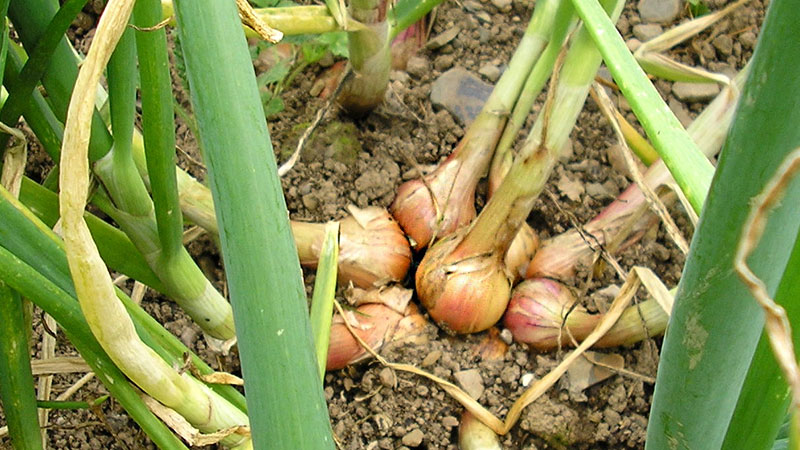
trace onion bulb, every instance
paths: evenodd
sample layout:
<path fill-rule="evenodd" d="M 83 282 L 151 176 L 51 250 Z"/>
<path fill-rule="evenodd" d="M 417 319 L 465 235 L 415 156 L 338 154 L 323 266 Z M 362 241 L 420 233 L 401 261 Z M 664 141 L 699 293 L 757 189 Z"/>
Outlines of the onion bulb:
<path fill-rule="evenodd" d="M 590 314 L 581 306 L 576 304 L 576 299 L 568 288 L 557 281 L 541 278 L 525 280 L 515 288 L 504 317 L 504 324 L 511 332 L 516 341 L 527 344 L 538 350 L 548 350 L 573 344 L 571 337 L 580 342 L 586 338 L 603 318 L 602 314 Z M 593 347 L 600 348 L 627 345 L 664 333 L 668 317 L 656 300 L 649 300 L 627 307 L 615 324 Z"/>
<path fill-rule="evenodd" d="M 409 244 L 402 231 L 385 209 L 377 207 L 360 208 L 349 206 L 350 216 L 340 221 L 339 254 L 339 280 L 343 285 L 351 282 L 356 286 L 364 288 L 376 287 L 394 281 L 401 281 L 405 278 L 411 262 L 411 253 Z M 297 246 L 301 264 L 308 267 L 316 267 L 321 249 L 324 232 L 324 224 L 307 223 L 293 221 L 291 225 Z"/>
<path fill-rule="evenodd" d="M 346 318 L 336 313 L 332 321 L 326 370 L 336 370 L 366 359 L 370 356 L 349 331 L 344 323 L 345 319 L 364 342 L 377 351 L 386 343 L 399 341 L 417 343 L 424 342 L 423 333 L 427 322 L 414 304 L 409 303 L 413 291 L 396 286 L 386 288 L 366 290 L 354 289 L 350 296 L 357 306 L 356 310 L 345 311 Z"/>
<path fill-rule="evenodd" d="M 449 333 L 472 333 L 482 331 L 494 325 L 502 316 L 509 299 L 511 290 L 511 277 L 505 268 L 500 252 L 475 255 L 471 254 L 463 255 L 458 250 L 466 233 L 462 230 L 438 242 L 427 251 L 416 273 L 417 294 L 432 318 Z"/>

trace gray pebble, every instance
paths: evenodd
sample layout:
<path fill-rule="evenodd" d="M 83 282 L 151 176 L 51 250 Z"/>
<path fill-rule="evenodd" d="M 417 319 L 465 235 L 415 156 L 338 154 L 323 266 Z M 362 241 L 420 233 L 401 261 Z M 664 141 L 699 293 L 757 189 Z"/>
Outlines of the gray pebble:
<path fill-rule="evenodd" d="M 675 20 L 681 12 L 681 0 L 639 0 L 638 9 L 642 20 L 646 22 L 663 23 L 669 23 Z"/>
<path fill-rule="evenodd" d="M 720 91 L 720 87 L 715 83 L 699 83 L 675 82 L 672 87 L 673 94 L 680 100 L 684 102 L 696 102 L 709 100 L 715 97 Z"/>
<path fill-rule="evenodd" d="M 505 12 L 506 11 L 510 8 L 512 4 L 512 0 L 491 0 L 491 3 L 500 10 Z"/>
<path fill-rule="evenodd" d="M 648 41 L 658 36 L 663 33 L 663 29 L 660 25 L 656 24 L 638 24 L 633 27 L 633 33 L 636 38 L 643 42 Z"/>
<path fill-rule="evenodd" d="M 437 106 L 443 107 L 457 118 L 460 123 L 465 126 L 472 122 L 478 114 L 492 91 L 492 87 L 467 70 L 457 67 L 444 73 L 433 83 L 430 96 L 432 103 Z"/>
<path fill-rule="evenodd" d="M 417 78 L 421 78 L 425 75 L 430 72 L 430 64 L 427 58 L 420 56 L 412 56 L 407 63 L 406 71 L 412 76 Z"/>
<path fill-rule="evenodd" d="M 731 55 L 733 51 L 733 40 L 728 34 L 723 34 L 716 37 L 712 42 L 713 45 L 722 55 L 727 56 Z"/>
<path fill-rule="evenodd" d="M 501 72 L 500 68 L 493 64 L 485 64 L 480 68 L 478 72 L 486 78 L 493 83 L 497 81 L 500 78 Z"/>
<path fill-rule="evenodd" d="M 418 447 L 422 442 L 424 438 L 424 433 L 417 428 L 416 428 L 411 431 L 402 437 L 402 443 L 409 447 Z"/>

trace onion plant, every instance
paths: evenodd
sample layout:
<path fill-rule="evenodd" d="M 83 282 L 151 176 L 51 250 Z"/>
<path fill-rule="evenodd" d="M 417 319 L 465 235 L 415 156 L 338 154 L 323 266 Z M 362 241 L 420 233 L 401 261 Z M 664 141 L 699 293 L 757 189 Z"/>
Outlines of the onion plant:
<path fill-rule="evenodd" d="M 128 268 L 139 272 L 144 279 L 148 279 L 159 289 L 170 292 L 169 282 L 162 282 L 164 273 L 176 267 L 174 257 L 180 259 L 186 253 L 180 242 L 182 223 L 177 202 L 178 196 L 175 177 L 173 129 L 170 87 L 166 61 L 166 49 L 163 30 L 134 32 L 132 28 L 127 30 L 122 39 L 109 66 L 108 77 L 109 95 L 111 107 L 111 130 L 113 134 L 113 149 L 108 151 L 111 141 L 99 115 L 95 114 L 94 127 L 91 142 L 91 154 L 94 159 L 102 158 L 103 163 L 98 164 L 98 171 L 102 186 L 95 198 L 116 220 L 140 248 L 133 250 L 126 238 L 114 233 L 109 234 L 104 226 L 94 226 L 96 234 L 105 232 L 113 241 L 125 243 L 132 256 L 145 255 Z M 133 380 L 148 392 L 169 406 L 176 408 L 204 431 L 214 431 L 222 427 L 233 425 L 246 425 L 248 421 L 241 396 L 233 396 L 224 388 L 219 395 L 187 375 L 179 375 L 170 367 L 176 364 L 185 349 L 177 348 L 172 337 L 150 319 L 144 319 L 143 313 L 120 310 L 118 303 L 94 303 L 93 298 L 112 299 L 110 281 L 98 273 L 98 259 L 80 257 L 77 261 L 94 260 L 94 272 L 84 272 L 80 265 L 75 265 L 71 271 L 79 280 L 77 295 L 84 304 L 84 311 L 89 319 L 89 324 L 77 322 L 70 323 L 67 318 L 55 311 L 60 323 L 65 322 L 69 337 L 80 336 L 86 337 L 90 326 L 97 335 L 102 346 L 109 351 L 112 360 Z M 22 65 L 24 59 L 11 69 L 16 71 L 16 81 L 20 83 L 19 73 L 34 73 L 43 77 L 49 96 L 49 105 L 43 102 L 37 91 L 24 92 L 30 83 L 13 92 L 21 98 L 29 97 L 30 103 L 19 109 L 24 112 L 45 146 L 57 158 L 63 132 L 58 121 L 59 114 L 63 119 L 70 96 L 71 85 L 77 72 L 76 58 L 63 39 L 52 40 L 49 58 L 37 57 L 27 71 Z M 265 304 L 278 306 L 282 304 L 290 306 L 300 320 L 300 335 L 296 334 L 290 326 L 277 327 L 277 340 L 287 349 L 293 346 L 305 347 L 312 365 L 310 369 L 312 388 L 283 389 L 279 390 L 291 396 L 290 404 L 296 405 L 302 413 L 302 422 L 308 423 L 307 411 L 315 411 L 314 416 L 320 418 L 316 433 L 309 433 L 307 427 L 298 427 L 301 415 L 287 415 L 285 408 L 277 408 L 288 426 L 280 427 L 280 421 L 271 419 L 262 422 L 262 428 L 253 434 L 280 433 L 286 441 L 285 448 L 312 448 L 314 444 L 327 448 L 332 444 L 325 410 L 318 379 L 311 351 L 310 338 L 303 338 L 302 324 L 308 322 L 304 295 L 300 295 L 295 302 L 275 299 Z M 153 439 L 165 448 L 175 448 L 174 436 L 163 433 L 164 429 L 148 425 L 152 419 L 136 411 L 147 411 L 136 396 L 130 396 L 119 390 L 130 385 L 119 380 L 119 373 L 113 374 L 114 363 L 102 361 L 100 354 L 83 344 L 75 343 L 77 347 L 96 369 L 103 382 L 115 383 L 111 393 L 119 394 L 120 400 L 143 425 Z M 16 2 L 11 15 L 20 32 L 24 44 L 39 51 L 42 47 L 37 47 L 37 39 L 64 24 L 63 18 L 69 13 L 56 14 L 52 3 L 45 3 L 39 8 L 26 2 Z M 138 61 L 141 72 L 139 79 L 141 83 L 145 150 L 147 170 L 150 177 L 148 187 L 156 203 L 155 209 L 134 162 L 131 144 L 135 141 L 133 129 L 133 104 L 137 78 L 134 70 Z M 20 239 L 21 227 L 8 225 L 3 246 L 15 252 L 7 255 L 9 264 L 3 272 L 5 277 L 20 273 L 18 257 L 25 255 L 27 264 L 41 264 L 34 256 L 42 244 L 49 240 L 56 243 L 54 236 L 38 237 L 29 241 Z M 227 42 L 235 42 L 239 47 L 239 62 L 236 71 L 252 72 L 240 24 L 234 11 L 227 10 L 226 28 L 221 29 L 220 34 L 233 32 L 235 37 Z M 138 2 L 135 17 L 140 26 L 150 27 L 160 19 L 161 15 L 159 2 Z M 48 215 L 50 220 L 54 221 L 48 195 L 39 188 L 29 188 L 33 183 L 26 182 L 29 204 L 35 204 L 43 216 Z M 83 221 L 69 207 L 74 203 L 62 200 L 62 218 L 69 216 L 70 220 L 64 222 L 65 234 L 73 243 L 85 241 L 87 234 L 75 240 L 75 224 Z M 3 204 L 24 214 L 34 225 L 31 230 L 47 230 L 46 226 L 36 221 L 34 215 L 23 206 L 9 200 Z M 293 276 L 278 275 L 279 279 L 294 283 L 293 293 L 303 293 L 300 283 L 300 271 L 297 267 Z M 67 187 L 71 186 L 74 174 L 80 174 L 80 170 L 69 169 L 62 173 L 62 189 L 69 195 Z M 15 285 L 15 289 L 25 287 L 25 295 L 43 302 L 47 294 L 37 291 L 30 286 Z M 64 276 L 66 265 L 61 255 L 61 261 L 57 268 L 46 269 L 42 267 L 38 268 L 51 276 Z M 258 397 L 258 383 L 264 380 L 254 376 L 249 376 L 247 388 L 252 397 Z M 205 413 L 206 408 L 195 402 L 206 398 L 216 403 L 212 416 Z M 225 438 L 230 445 L 248 445 L 249 439 L 233 436 Z M 192 286 L 191 279 L 187 282 L 184 270 L 179 268 L 170 275 Z M 302 351 L 280 351 L 276 344 L 274 355 L 301 355 Z M 193 43 L 194 35 L 205 31 L 191 31 L 183 35 L 186 42 Z M 285 363 L 273 364 L 259 356 L 253 360 L 265 361 L 272 367 L 293 367 Z M 290 376 L 282 375 L 277 378 L 283 383 L 287 379 L 304 380 L 295 373 Z M 205 422 L 209 418 L 214 420 L 227 416 L 233 420 L 224 425 L 220 422 Z M 121 9 L 110 6 L 108 14 L 120 17 Z M 142 270 L 141 261 L 147 261 L 155 271 L 148 273 L 148 269 Z M 196 11 L 182 15 L 184 21 L 190 23 Z M 70 282 L 62 282 L 66 293 L 74 292 Z M 272 314 L 268 316 L 284 319 L 289 316 L 284 310 L 279 314 Z M 311 446 L 303 444 L 299 436 L 304 436 L 315 443 Z M 64 66 L 53 64 L 48 72 L 46 63 L 58 59 Z M 282 214 L 279 209 L 277 213 L 272 212 L 270 217 L 285 218 L 285 209 Z M 120 339 L 127 341 L 128 350 L 119 350 Z M 142 358 L 132 359 L 128 356 L 133 348 Z M 68 2 L 64 11 L 74 10 L 75 2 Z M 229 86 L 241 86 L 240 81 L 226 80 Z M 290 259 L 296 260 L 296 252 L 290 244 Z M 97 320 L 104 315 L 115 316 L 115 320 Z M 119 249 L 108 248 L 108 254 L 119 254 Z M 60 19 L 48 25 L 48 15 Z M 262 132 L 266 129 L 262 122 L 254 127 Z M 57 261 L 60 249 L 57 244 L 53 249 Z M 296 401 L 304 395 L 310 396 L 311 401 Z M 126 24 L 118 20 L 115 26 L 124 29 Z M 78 190 L 78 198 L 85 197 L 87 192 Z M 270 152 L 259 149 L 260 155 L 272 155 Z M 263 142 L 269 139 L 262 136 L 253 140 Z M 134 317 L 134 323 L 125 318 L 129 313 Z M 230 52 L 226 49 L 220 49 L 220 54 L 226 55 Z M 82 99 L 79 94 L 72 100 L 76 103 Z M 291 266 L 279 263 L 279 267 L 285 267 L 292 271 Z M 209 81 L 194 81 L 195 85 L 201 85 Z M 260 297 L 261 301 L 274 295 L 268 294 Z M 227 337 L 231 334 L 215 333 L 219 337 Z M 88 111 L 91 116 L 93 104 L 88 104 Z M 280 399 L 266 403 L 279 405 Z M 158 272 L 159 278 L 152 279 L 153 272 Z M 102 288 L 102 294 L 98 297 L 90 294 L 99 292 Z M 140 372 L 141 367 L 148 367 L 150 371 Z M 154 266 L 153 260 L 166 264 L 159 267 L 160 263 Z M 242 66 L 242 53 L 245 57 L 246 65 Z M 230 280 L 232 289 L 238 282 Z M 257 264 L 260 271 L 267 265 Z M 136 326 L 138 337 L 131 332 Z M 265 417 L 263 411 L 254 417 Z M 241 182 L 241 176 L 231 177 Z M 209 331 L 214 332 L 217 327 L 211 326 Z M 105 371 L 101 369 L 104 365 L 110 366 Z M 247 288 L 245 292 L 258 293 Z M 229 98 L 242 97 L 232 94 Z M 263 376 L 263 369 L 256 372 Z M 232 333 L 232 322 L 228 328 Z M 78 277 L 81 273 L 90 275 Z M 115 328 L 112 333 L 109 324 Z M 173 350 L 166 350 L 164 344 Z M 162 373 L 163 378 L 154 375 Z M 172 380 L 163 383 L 158 380 Z M 208 143 L 207 148 L 215 147 Z M 70 115 L 77 117 L 77 112 Z M 242 288 L 235 288 L 238 293 Z M 95 361 L 101 366 L 94 366 Z M 93 346 L 98 348 L 95 340 Z"/>
<path fill-rule="evenodd" d="M 413 247 L 420 249 L 427 247 L 435 237 L 442 237 L 471 222 L 475 216 L 474 199 L 476 185 L 488 168 L 497 140 L 530 71 L 550 38 L 553 25 L 553 17 L 558 5 L 555 0 L 546 0 L 537 4 L 523 37 L 505 71 L 477 117 L 470 125 L 456 148 L 434 171 L 418 179 L 412 180 L 401 185 L 391 207 L 394 217 L 411 239 Z"/>
<path fill-rule="evenodd" d="M 416 273 L 416 287 L 421 301 L 428 310 L 432 318 L 450 332 L 469 333 L 485 330 L 498 321 L 505 310 L 511 295 L 511 279 L 504 260 L 513 239 L 529 214 L 538 195 L 542 190 L 575 123 L 601 61 L 600 55 L 587 32 L 580 28 L 567 53 L 550 96 L 529 135 L 512 168 L 480 214 L 473 222 L 434 244 L 426 253 Z M 609 10 L 608 14 L 615 19 L 619 16 L 624 2 L 605 1 L 602 5 Z"/>
<path fill-rule="evenodd" d="M 23 295 L 54 317 L 103 384 L 160 448 L 186 448 L 146 406 L 141 391 L 182 415 L 202 432 L 223 432 L 221 443 L 234 448 L 334 448 L 319 374 L 363 358 L 364 350 L 346 329 L 344 315 L 331 317 L 332 271 L 318 279 L 328 301 L 314 300 L 313 331 L 299 265 L 316 266 L 324 248 L 328 267 L 337 254 L 332 224 L 325 239 L 322 225 L 289 222 L 243 30 L 233 1 L 179 0 L 175 2 L 112 0 L 101 20 L 94 43 L 83 67 L 63 36 L 84 0 L 2 0 L 22 47 L 3 37 L 0 56 L 9 97 L 0 111 L 0 122 L 11 123 L 23 115 L 43 146 L 59 164 L 55 175 L 41 185 L 24 179 L 18 197 L 0 186 L 0 394 L 18 448 L 41 448 L 32 394 Z M 563 147 L 602 57 L 693 209 L 702 214 L 679 290 L 664 346 L 648 433 L 648 448 L 770 448 L 784 418 L 790 397 L 762 332 L 761 311 L 733 273 L 732 260 L 750 199 L 757 195 L 786 154 L 800 145 L 800 92 L 794 68 L 800 64 L 800 46 L 791 34 L 800 14 L 788 0 L 772 0 L 736 118 L 712 182 L 713 167 L 699 150 L 707 145 L 683 129 L 657 94 L 612 26 L 623 1 L 539 1 L 521 44 L 483 111 L 454 152 L 434 173 L 401 189 L 392 209 L 418 249 L 431 245 L 417 272 L 417 292 L 432 317 L 450 331 L 473 332 L 492 326 L 505 311 L 515 273 L 504 258 Z M 355 113 L 367 111 L 381 100 L 388 76 L 388 41 L 438 2 L 401 0 L 393 11 L 381 0 L 353 0 L 349 14 L 334 0 L 326 6 L 275 8 L 256 12 L 265 23 L 287 33 L 349 31 L 354 74 L 345 102 Z M 173 298 L 213 337 L 238 339 L 247 399 L 230 386 L 209 385 L 191 373 L 174 370 L 186 357 L 202 375 L 212 370 L 111 283 L 108 268 L 124 273 Z M 369 287 L 403 279 L 412 259 L 407 240 L 383 209 L 356 210 L 339 224 L 339 280 Z M 800 263 L 799 218 L 794 207 L 800 200 L 800 180 L 788 186 L 784 204 L 773 212 L 764 239 L 749 262 L 796 323 L 800 316 L 796 301 Z M 175 166 L 174 124 L 165 32 L 154 25 L 173 12 L 183 52 L 199 140 L 208 162 L 210 190 Z M 517 338 L 543 349 L 569 343 L 558 331 L 563 321 L 578 341 L 600 320 L 577 307 L 566 319 L 562 313 L 576 301 L 553 280 L 524 282 L 505 322 L 513 329 L 515 319 L 546 321 L 546 329 Z M 376 346 L 419 327 L 409 291 L 395 287 L 362 295 L 393 297 L 362 305 L 365 340 Z M 181 243 L 184 217 L 219 235 L 231 296 L 231 305 L 202 275 Z M 662 331 L 666 319 L 654 302 L 645 302 L 628 312 L 597 345 L 627 344 L 644 330 Z M 551 97 L 518 155 L 506 152 L 577 21 L 581 23 L 555 77 Z M 494 157 L 489 202 L 474 223 L 473 189 L 486 170 L 498 140 L 502 151 Z M 83 210 L 87 198 L 115 221 L 118 229 Z M 141 99 L 141 133 L 134 127 L 138 95 Z M 387 251 L 378 258 L 364 251 L 381 244 Z M 108 98 L 97 81 L 106 69 Z M 64 241 L 51 230 L 60 220 Z M 551 299 L 530 300 L 544 291 Z"/>

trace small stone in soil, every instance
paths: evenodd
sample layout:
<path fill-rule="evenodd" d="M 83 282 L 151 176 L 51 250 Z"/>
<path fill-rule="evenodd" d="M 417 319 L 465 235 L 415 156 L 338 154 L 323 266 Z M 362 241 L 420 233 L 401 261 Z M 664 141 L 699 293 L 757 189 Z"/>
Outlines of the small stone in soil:
<path fill-rule="evenodd" d="M 638 8 L 642 21 L 646 22 L 665 23 L 671 22 L 677 18 L 681 10 L 681 0 L 640 0 L 638 4 Z"/>
<path fill-rule="evenodd" d="M 585 191 L 583 184 L 581 182 L 571 179 L 565 175 L 562 175 L 559 179 L 557 183 L 557 188 L 561 194 L 567 197 L 572 201 L 579 201 L 581 196 Z"/>
<path fill-rule="evenodd" d="M 425 357 L 421 363 L 421 367 L 427 367 L 431 366 L 437 362 L 441 358 L 442 354 L 442 350 L 434 350 Z"/>
<path fill-rule="evenodd" d="M 597 183 L 586 183 L 585 188 L 588 195 L 593 198 L 598 200 L 602 200 L 614 197 L 607 189 L 603 184 Z"/>
<path fill-rule="evenodd" d="M 379 374 L 379 378 L 381 383 L 384 387 L 391 388 L 395 388 L 397 380 L 394 371 L 388 367 L 384 367 Z"/>
<path fill-rule="evenodd" d="M 512 4 L 512 0 L 491 0 L 491 3 L 501 11 L 505 11 L 510 8 Z"/>
<path fill-rule="evenodd" d="M 527 374 L 523 374 L 520 378 L 520 384 L 524 387 L 526 387 L 530 385 L 534 378 L 534 375 L 531 373 L 525 373 Z"/>
<path fill-rule="evenodd" d="M 633 27 L 633 33 L 636 38 L 643 42 L 648 41 L 663 33 L 663 29 L 660 25 L 656 24 L 638 24 Z"/>
<path fill-rule="evenodd" d="M 491 64 L 484 64 L 479 70 L 479 74 L 483 75 L 490 81 L 494 83 L 498 80 L 501 74 L 500 68 L 495 65 Z"/>
<path fill-rule="evenodd" d="M 406 71 L 412 76 L 417 78 L 421 78 L 427 74 L 430 70 L 430 64 L 427 58 L 420 56 L 412 56 L 407 63 Z"/>
<path fill-rule="evenodd" d="M 467 10 L 470 11 L 479 11 L 483 10 L 483 6 L 478 1 L 472 0 L 466 0 L 462 2 L 462 3 Z"/>
<path fill-rule="evenodd" d="M 626 45 L 626 46 L 631 52 L 635 52 L 642 44 L 643 43 L 639 40 L 635 38 L 631 38 L 625 41 Z"/>
<path fill-rule="evenodd" d="M 402 437 L 402 443 L 407 446 L 412 447 L 418 447 L 422 442 L 424 437 L 424 433 L 418 429 L 414 429 Z"/>
<path fill-rule="evenodd" d="M 511 345 L 513 341 L 513 336 L 510 330 L 504 328 L 500 333 L 500 339 L 505 343 L 508 345 Z"/>
<path fill-rule="evenodd" d="M 451 428 L 457 426 L 458 426 L 459 422 L 457 418 L 453 416 L 446 416 L 442 418 L 441 422 L 443 426 L 447 428 Z"/>
<path fill-rule="evenodd" d="M 720 91 L 719 86 L 715 83 L 700 83 L 674 82 L 672 89 L 673 94 L 680 100 L 686 102 L 696 102 L 709 100 L 714 98 Z"/>
<path fill-rule="evenodd" d="M 755 46 L 757 38 L 756 34 L 751 31 L 748 31 L 743 33 L 738 36 L 738 41 L 745 47 L 751 49 Z"/>
<path fill-rule="evenodd" d="M 462 125 L 466 126 L 470 124 L 479 113 L 492 91 L 492 86 L 482 81 L 467 70 L 456 67 L 442 74 L 434 83 L 431 89 L 430 97 L 433 104 L 446 109 L 458 119 Z"/>
<path fill-rule="evenodd" d="M 712 42 L 713 46 L 723 55 L 728 56 L 732 54 L 733 50 L 733 40 L 728 34 L 723 34 L 716 37 Z"/>
<path fill-rule="evenodd" d="M 676 99 L 671 97 L 668 102 L 668 105 L 679 121 L 684 127 L 688 127 L 691 123 L 692 119 L 683 103 L 682 103 Z"/>
<path fill-rule="evenodd" d="M 440 48 L 447 44 L 455 38 L 461 31 L 459 27 L 455 26 L 447 30 L 433 38 L 428 41 L 426 48 L 433 50 Z"/>
<path fill-rule="evenodd" d="M 478 370 L 476 369 L 469 369 L 456 372 L 454 375 L 458 385 L 469 395 L 473 398 L 477 400 L 480 398 L 484 390 L 483 380 Z"/>

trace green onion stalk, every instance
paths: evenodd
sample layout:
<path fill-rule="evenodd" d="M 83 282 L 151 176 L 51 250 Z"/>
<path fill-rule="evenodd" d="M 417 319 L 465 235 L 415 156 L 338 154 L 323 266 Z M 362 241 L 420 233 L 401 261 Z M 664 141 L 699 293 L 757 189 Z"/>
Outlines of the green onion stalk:
<path fill-rule="evenodd" d="M 564 146 L 582 108 L 592 82 L 601 62 L 601 57 L 587 32 L 581 28 L 565 57 L 565 61 L 558 75 L 558 81 L 511 170 L 475 221 L 468 226 L 434 244 L 426 253 L 416 273 L 416 285 L 419 298 L 433 319 L 448 332 L 471 333 L 485 330 L 497 322 L 505 310 L 511 295 L 512 276 L 504 263 L 504 258 L 512 241 L 529 214 Z M 603 5 L 612 11 L 610 15 L 616 20 L 625 2 L 619 1 L 606 1 Z"/>
<path fill-rule="evenodd" d="M 631 184 L 620 196 L 593 219 L 582 227 L 583 233 L 592 236 L 593 245 L 603 245 L 609 242 L 624 242 L 623 247 L 632 244 L 654 223 L 655 215 L 649 212 L 639 216 L 638 212 L 645 206 L 645 197 L 637 184 Z M 577 229 L 572 229 L 543 243 L 528 266 L 526 278 L 547 277 L 564 280 L 574 275 L 577 267 L 589 264 L 594 252 L 594 246 L 589 244 Z M 701 151 L 709 158 L 719 151 L 732 121 L 740 90 L 746 76 L 747 70 L 745 67 L 717 97 L 694 121 L 687 130 Z M 659 160 L 648 168 L 643 177 L 644 182 L 652 189 L 669 182 L 671 178 L 669 171 L 663 162 Z"/>
<path fill-rule="evenodd" d="M 364 25 L 362 29 L 350 32 L 348 38 L 349 58 L 352 69 L 352 77 L 346 80 L 338 101 L 349 114 L 359 117 L 364 115 L 373 109 L 382 102 L 388 84 L 391 61 L 389 26 L 387 15 L 388 2 L 384 0 L 351 0 L 349 10 L 352 17 Z"/>
<path fill-rule="evenodd" d="M 255 15 L 268 26 L 281 32 L 285 35 L 318 34 L 328 32 L 341 31 L 341 28 L 327 7 L 322 5 L 305 5 L 301 6 L 291 6 L 260 8 L 254 8 Z M 174 18 L 174 6 L 172 0 L 161 0 L 163 19 Z M 250 28 L 246 28 L 246 36 L 251 37 L 258 37 L 257 33 Z"/>
<path fill-rule="evenodd" d="M 4 266 L 0 272 L 5 280 L 23 295 L 30 299 L 56 319 L 72 342 L 100 379 L 154 440 L 160 440 L 152 433 L 161 433 L 153 429 L 151 421 L 141 415 L 136 402 L 141 403 L 137 394 L 128 386 L 128 394 L 124 393 L 125 387 L 113 373 L 117 369 L 99 347 L 81 313 L 68 266 L 61 239 L 52 232 L 49 225 L 39 220 L 36 216 L 46 209 L 45 219 L 51 224 L 58 219 L 58 201 L 55 194 L 30 181 L 23 183 L 21 197 L 25 197 L 26 186 L 38 186 L 40 190 L 51 194 L 50 205 L 35 202 L 36 214 L 0 187 L 0 214 L 4 219 L 0 224 L 0 244 L 6 252 L 11 252 L 9 258 L 17 261 Z M 123 293 L 120 289 L 115 289 L 117 297 L 134 321 L 138 334 L 145 343 L 154 350 L 171 365 L 182 364 L 187 354 L 198 371 L 204 374 L 212 373 L 212 369 L 190 351 L 172 334 Z M 107 239 L 117 246 L 111 250 L 118 252 L 117 259 L 137 254 L 130 243 L 124 244 L 122 233 L 85 212 L 90 229 L 97 239 Z M 216 385 L 212 389 L 244 411 L 244 397 L 231 386 Z M 100 223 L 117 234 L 110 233 L 97 227 Z M 147 266 L 141 260 L 140 265 Z"/>
<path fill-rule="evenodd" d="M 4 282 L 0 279 L 0 340 L 0 400 L 4 409 L 12 445 L 15 449 L 28 450 L 43 449 L 37 413 L 36 399 L 30 361 L 30 343 L 28 337 L 30 326 L 30 318 L 22 299 L 19 294 L 8 287 Z"/>
<path fill-rule="evenodd" d="M 94 170 L 108 195 L 99 194 L 95 202 L 119 224 L 121 229 L 129 236 L 163 284 L 167 294 L 208 334 L 219 339 L 229 339 L 235 337 L 232 307 L 204 275 L 181 242 L 182 219 L 178 205 L 178 194 L 175 180 L 174 125 L 171 107 L 162 107 L 170 104 L 171 93 L 164 31 L 139 32 L 134 41 L 133 29 L 129 29 L 123 36 L 109 64 L 108 74 L 112 129 L 114 134 L 114 144 L 109 152 L 94 164 Z M 142 104 L 145 148 L 147 153 L 148 172 L 158 174 L 158 183 L 150 183 L 155 204 L 138 172 L 132 154 L 132 139 L 134 126 L 136 74 L 129 69 L 136 64 L 136 50 L 134 43 L 139 49 L 139 64 L 142 83 Z M 155 10 L 152 3 L 137 7 L 137 24 L 150 27 L 160 16 L 159 3 L 155 1 Z"/>
<path fill-rule="evenodd" d="M 116 139 L 112 140 L 97 113 L 93 115 L 90 157 L 101 160 L 94 166 L 102 187 L 94 197 L 98 205 L 118 223 L 135 244 L 161 280 L 166 294 L 177 301 L 210 336 L 223 339 L 234 337 L 232 312 L 228 303 L 203 275 L 184 248 L 172 246 L 167 252 L 163 251 L 156 210 L 134 165 L 130 163 L 130 152 L 123 140 L 132 138 L 128 130 L 132 125 L 133 98 L 129 90 L 132 82 L 131 64 L 127 62 L 127 67 L 122 67 L 113 85 L 129 91 L 112 93 L 118 105 L 128 105 L 129 111 L 115 107 L 118 120 L 112 127 L 115 131 Z M 53 120 L 64 119 L 77 72 L 77 59 L 65 39 L 56 46 L 51 59 L 51 69 L 45 73 L 42 82 L 47 90 L 49 101 L 55 115 L 48 118 L 40 116 L 35 122 L 42 125 L 33 131 L 47 141 L 46 147 L 57 160 L 61 129 Z M 8 11 L 26 48 L 35 48 L 39 34 L 47 25 L 47 17 L 55 14 L 57 4 L 46 0 L 33 0 L 29 2 L 14 2 Z M 13 51 L 9 51 L 9 62 L 19 56 Z M 28 107 L 24 113 L 26 117 L 35 112 Z M 42 102 L 35 102 L 37 107 L 46 108 Z M 128 53 L 136 52 L 131 48 Z M 124 60 L 119 65 L 126 65 Z"/>
<path fill-rule="evenodd" d="M 140 339 L 131 319 L 121 302 L 117 301 L 113 283 L 93 241 L 83 216 L 89 185 L 88 143 L 91 131 L 90 118 L 93 112 L 97 84 L 113 49 L 126 27 L 134 2 L 127 0 L 111 0 L 99 22 L 95 38 L 75 84 L 74 95 L 70 103 L 65 128 L 59 179 L 61 190 L 59 199 L 63 234 L 68 263 L 82 311 L 95 337 L 117 366 L 144 391 L 166 406 L 175 410 L 203 432 L 213 432 L 234 426 L 248 426 L 248 419 L 245 413 L 187 374 L 180 374 Z M 253 448 L 249 436 L 233 434 L 224 439 L 223 443 L 233 448 Z"/>
<path fill-rule="evenodd" d="M 489 174 L 489 196 L 494 193 L 513 164 L 512 146 L 531 111 L 536 99 L 541 92 L 555 65 L 556 60 L 567 40 L 569 31 L 574 28 L 577 21 L 571 1 L 560 2 L 555 14 L 552 35 L 547 45 L 528 76 L 498 143 L 492 162 Z"/>
<path fill-rule="evenodd" d="M 418 179 L 409 181 L 400 186 L 390 209 L 396 220 L 411 239 L 413 248 L 422 249 L 428 246 L 435 237 L 443 237 L 470 223 L 475 218 L 474 198 L 476 186 L 487 170 L 496 144 L 507 118 L 532 67 L 550 38 L 553 18 L 558 2 L 551 0 L 544 0 L 537 4 L 528 26 L 506 70 L 500 79 L 477 117 L 468 128 L 465 135 L 451 154 L 432 172 Z"/>

